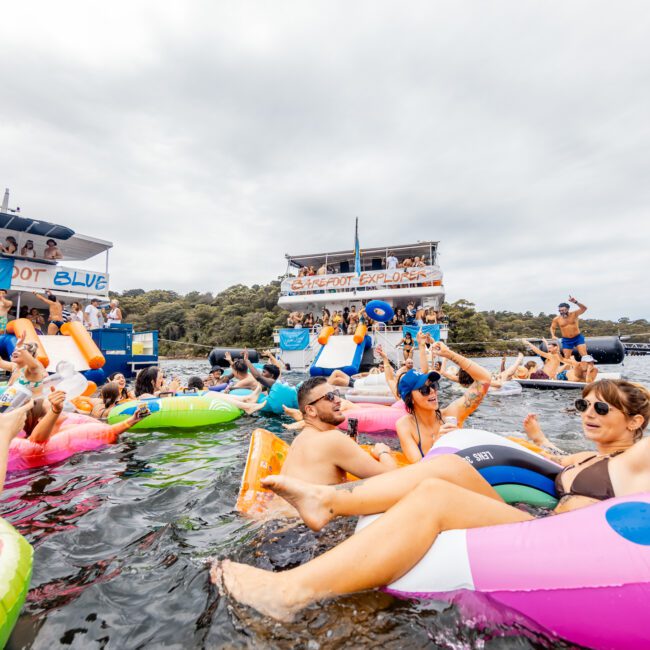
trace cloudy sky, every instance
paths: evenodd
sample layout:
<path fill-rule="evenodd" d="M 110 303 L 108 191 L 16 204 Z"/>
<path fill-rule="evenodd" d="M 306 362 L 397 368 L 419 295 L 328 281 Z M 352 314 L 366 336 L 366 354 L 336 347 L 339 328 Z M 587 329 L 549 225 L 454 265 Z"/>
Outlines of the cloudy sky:
<path fill-rule="evenodd" d="M 361 247 L 439 240 L 448 299 L 472 298 L 483 309 L 550 311 L 572 292 L 598 317 L 650 317 L 648 207 L 650 203 L 650 6 L 647 2 L 435 1 L 401 3 L 381 1 L 237 2 L 194 1 L 44 2 L 5 4 L 0 21 L 0 185 L 11 189 L 11 205 L 20 205 L 24 216 L 47 219 L 115 243 L 111 266 L 113 290 L 139 287 L 218 291 L 236 282 L 265 283 L 285 271 L 284 255 L 351 248 L 354 217 L 359 216 Z"/>

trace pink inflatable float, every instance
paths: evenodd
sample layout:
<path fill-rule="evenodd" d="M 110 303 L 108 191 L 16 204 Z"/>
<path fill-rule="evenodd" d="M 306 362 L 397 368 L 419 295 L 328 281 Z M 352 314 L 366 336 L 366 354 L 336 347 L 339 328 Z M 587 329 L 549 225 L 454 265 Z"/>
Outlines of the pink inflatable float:
<path fill-rule="evenodd" d="M 404 404 L 401 400 L 390 406 L 385 406 L 374 404 L 356 404 L 354 409 L 343 411 L 347 419 L 338 427 L 345 430 L 348 426 L 347 422 L 348 418 L 356 418 L 358 421 L 358 431 L 361 433 L 395 432 L 396 428 L 396 422 L 406 414 Z"/>
<path fill-rule="evenodd" d="M 409 572 L 384 589 L 401 597 L 453 601 L 467 614 L 486 618 L 494 623 L 518 624 L 590 648 L 650 648 L 650 626 L 646 623 L 650 598 L 650 494 L 643 493 L 626 497 L 606 500 L 590 507 L 520 523 L 443 532 L 424 556 Z M 378 515 L 360 518 L 357 530 L 369 525 Z"/>
<path fill-rule="evenodd" d="M 8 472 L 34 468 L 56 463 L 66 459 L 76 453 L 86 451 L 91 451 L 115 442 L 121 433 L 125 431 L 132 424 L 129 420 L 113 425 L 102 423 L 91 417 L 79 414 L 64 413 L 59 420 L 56 430 L 45 443 L 35 443 L 24 437 L 18 437 L 11 442 L 9 450 L 8 465 Z"/>

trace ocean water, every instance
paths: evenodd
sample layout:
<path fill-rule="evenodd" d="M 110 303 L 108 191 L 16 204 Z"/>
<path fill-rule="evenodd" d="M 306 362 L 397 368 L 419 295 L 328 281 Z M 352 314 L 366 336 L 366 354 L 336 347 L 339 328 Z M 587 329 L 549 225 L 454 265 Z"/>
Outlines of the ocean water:
<path fill-rule="evenodd" d="M 80 454 L 58 465 L 8 476 L 0 504 L 0 513 L 34 545 L 34 571 L 27 601 L 9 643 L 8 648 L 284 648 L 316 650 L 328 648 L 502 648 L 567 647 L 519 629 L 496 628 L 465 620 L 456 608 L 445 604 L 402 601 L 378 592 L 363 593 L 312 606 L 290 624 L 277 624 L 219 596 L 209 582 L 208 569 L 211 557 L 228 557 L 259 566 L 278 570 L 298 565 L 323 552 L 351 534 L 356 520 L 342 518 L 317 534 L 300 524 L 251 522 L 233 510 L 252 430 L 264 426 L 290 442 L 292 435 L 283 431 L 278 418 L 244 417 L 233 423 L 200 431 L 125 433 L 117 444 L 92 453 Z M 466 426 L 501 432 L 519 431 L 526 413 L 536 412 L 547 435 L 570 452 L 588 448 L 580 433 L 580 420 L 571 407 L 578 391 L 524 391 L 520 396 L 488 397 Z M 628 357 L 622 370 L 625 377 L 650 384 L 650 358 Z M 166 371 L 184 377 L 207 372 L 207 364 L 195 361 L 162 362 Z M 442 388 L 442 404 L 456 395 L 447 388 Z M 499 359 L 481 359 L 488 368 L 497 368 Z M 288 375 L 289 382 L 299 381 L 301 374 Z M 389 445 L 396 447 L 395 438 L 384 438 Z"/>

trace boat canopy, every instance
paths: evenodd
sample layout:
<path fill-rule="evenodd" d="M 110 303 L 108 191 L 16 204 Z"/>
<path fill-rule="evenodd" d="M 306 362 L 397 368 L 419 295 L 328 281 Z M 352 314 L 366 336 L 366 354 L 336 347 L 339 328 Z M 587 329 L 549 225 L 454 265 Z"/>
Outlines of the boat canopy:
<path fill-rule="evenodd" d="M 19 251 L 29 239 L 33 242 L 36 255 L 36 259 L 42 259 L 42 253 L 45 249 L 47 240 L 52 239 L 56 241 L 64 260 L 86 260 L 109 250 L 113 246 L 112 242 L 99 239 L 80 234 L 67 227 L 40 220 L 26 218 L 14 213 L 0 212 L 0 237 L 3 243 L 7 236 L 13 236 L 17 241 Z"/>
<path fill-rule="evenodd" d="M 426 241 L 407 245 L 398 245 L 387 247 L 361 248 L 360 254 L 362 269 L 381 268 L 386 257 L 391 253 L 401 261 L 407 258 L 422 257 L 427 265 L 435 265 L 438 241 Z M 353 269 L 354 255 L 354 250 L 343 251 L 306 255 L 285 255 L 290 267 L 299 268 L 311 266 L 317 268 L 324 264 L 338 265 L 348 263 Z"/>

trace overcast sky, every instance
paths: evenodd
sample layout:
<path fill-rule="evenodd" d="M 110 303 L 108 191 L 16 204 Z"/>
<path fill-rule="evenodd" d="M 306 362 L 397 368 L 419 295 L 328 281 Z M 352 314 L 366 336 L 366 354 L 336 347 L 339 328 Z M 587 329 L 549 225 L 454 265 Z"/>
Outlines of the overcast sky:
<path fill-rule="evenodd" d="M 482 309 L 550 311 L 571 292 L 590 307 L 588 316 L 650 318 L 648 208 L 650 201 L 650 5 L 646 2 L 506 2 L 264 1 L 45 2 L 6 3 L 0 16 L 0 188 L 11 188 L 11 206 L 20 205 L 24 216 L 50 220 L 116 244 L 111 256 L 111 289 L 160 288 L 217 292 L 236 282 L 265 283 L 285 271 L 284 255 L 352 248 L 354 216 L 359 216 L 361 247 L 438 240 L 448 299 L 471 298 Z"/>

